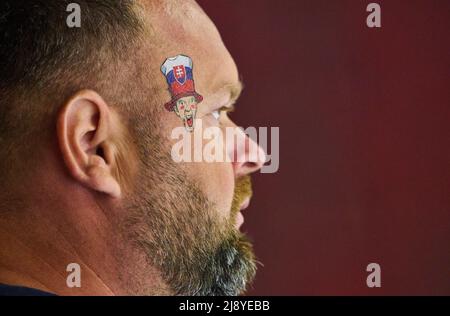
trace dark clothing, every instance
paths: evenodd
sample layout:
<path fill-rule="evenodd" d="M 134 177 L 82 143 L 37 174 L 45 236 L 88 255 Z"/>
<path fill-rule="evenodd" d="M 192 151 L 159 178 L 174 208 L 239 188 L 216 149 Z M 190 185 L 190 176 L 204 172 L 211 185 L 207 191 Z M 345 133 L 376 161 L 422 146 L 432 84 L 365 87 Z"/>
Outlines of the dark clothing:
<path fill-rule="evenodd" d="M 35 289 L 25 287 L 0 284 L 0 296 L 55 296 L 55 294 L 50 293 Z"/>

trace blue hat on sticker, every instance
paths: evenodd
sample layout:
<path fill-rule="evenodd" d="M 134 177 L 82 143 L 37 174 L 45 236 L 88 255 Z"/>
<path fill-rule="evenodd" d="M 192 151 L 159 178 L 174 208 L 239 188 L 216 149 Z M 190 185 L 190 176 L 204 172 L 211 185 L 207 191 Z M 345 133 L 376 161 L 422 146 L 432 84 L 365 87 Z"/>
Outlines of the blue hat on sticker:
<path fill-rule="evenodd" d="M 177 100 L 183 97 L 190 96 L 194 96 L 199 104 L 203 99 L 203 97 L 195 91 L 195 88 L 193 76 L 193 65 L 192 60 L 190 57 L 183 55 L 178 55 L 174 57 L 167 58 L 161 67 L 161 71 L 165 76 L 169 87 L 169 91 L 171 94 L 171 100 L 165 104 L 165 108 L 169 111 L 173 111 L 175 105 Z"/>

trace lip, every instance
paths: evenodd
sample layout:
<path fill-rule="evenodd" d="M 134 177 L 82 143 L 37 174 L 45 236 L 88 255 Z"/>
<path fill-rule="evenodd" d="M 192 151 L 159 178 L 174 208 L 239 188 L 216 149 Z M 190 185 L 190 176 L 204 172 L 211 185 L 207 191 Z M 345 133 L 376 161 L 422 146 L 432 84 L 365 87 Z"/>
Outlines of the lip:
<path fill-rule="evenodd" d="M 236 229 L 238 229 L 238 231 L 244 222 L 244 218 L 241 212 L 238 212 L 236 218 Z"/>
<path fill-rule="evenodd" d="M 244 217 L 241 211 L 245 209 L 249 206 L 250 202 L 250 196 L 243 201 L 243 202 L 240 207 L 240 211 L 237 213 L 236 222 L 236 228 L 239 229 L 241 229 L 240 228 L 244 222 Z"/>
<path fill-rule="evenodd" d="M 241 211 L 245 209 L 249 206 L 250 202 L 250 197 L 249 197 L 245 199 L 241 205 L 240 208 Z"/>

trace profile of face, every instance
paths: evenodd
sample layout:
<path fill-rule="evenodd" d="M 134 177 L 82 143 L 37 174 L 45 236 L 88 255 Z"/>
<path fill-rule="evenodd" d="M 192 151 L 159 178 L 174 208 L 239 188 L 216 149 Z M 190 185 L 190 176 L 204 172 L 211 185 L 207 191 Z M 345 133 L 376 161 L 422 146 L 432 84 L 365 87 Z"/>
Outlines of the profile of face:
<path fill-rule="evenodd" d="M 174 110 L 177 116 L 181 118 L 187 131 L 192 132 L 194 129 L 194 123 L 197 111 L 197 102 L 195 96 L 187 96 L 181 98 L 177 100 L 175 105 Z"/>
<path fill-rule="evenodd" d="M 159 269 L 175 294 L 188 295 L 236 295 L 242 293 L 255 274 L 256 263 L 251 244 L 239 228 L 243 222 L 242 211 L 248 206 L 252 194 L 250 173 L 260 170 L 265 161 L 264 150 L 257 145 L 259 152 L 257 159 L 250 159 L 248 151 L 253 141 L 245 135 L 238 144 L 222 144 L 223 154 L 234 158 L 233 162 L 217 162 L 175 163 L 170 156 L 171 146 L 176 141 L 169 138 L 171 131 L 179 126 L 179 121 L 173 119 L 173 113 L 164 110 L 155 121 L 152 114 L 142 116 L 151 120 L 137 119 L 132 129 L 133 138 L 137 140 L 140 166 L 133 196 L 127 203 L 128 225 L 126 231 L 130 239 L 141 248 L 153 265 Z M 182 52 L 191 58 L 195 64 L 196 89 L 202 93 L 201 107 L 194 95 L 183 96 L 173 101 L 173 110 L 189 132 L 194 130 L 194 118 L 201 120 L 204 128 L 212 126 L 219 127 L 224 133 L 226 128 L 234 128 L 243 133 L 231 120 L 224 109 L 230 108 L 235 102 L 241 88 L 238 71 L 233 59 L 224 45 L 216 28 L 210 19 L 194 1 L 178 1 L 177 9 L 189 14 L 193 19 L 178 19 L 177 14 L 165 16 L 165 25 L 159 27 L 167 43 L 177 42 L 177 50 L 168 52 L 161 49 L 159 56 L 154 56 L 150 62 L 167 60 L 167 57 Z M 180 24 L 184 32 L 182 38 L 171 39 L 171 26 Z M 168 100 L 166 77 L 160 75 L 162 100 Z M 155 125 L 158 121 L 166 123 L 162 130 Z M 155 64 L 155 73 L 160 72 L 159 65 Z M 203 40 L 198 42 L 199 33 Z M 166 74 L 173 68 L 167 68 Z M 195 137 L 193 132 L 189 137 Z"/>

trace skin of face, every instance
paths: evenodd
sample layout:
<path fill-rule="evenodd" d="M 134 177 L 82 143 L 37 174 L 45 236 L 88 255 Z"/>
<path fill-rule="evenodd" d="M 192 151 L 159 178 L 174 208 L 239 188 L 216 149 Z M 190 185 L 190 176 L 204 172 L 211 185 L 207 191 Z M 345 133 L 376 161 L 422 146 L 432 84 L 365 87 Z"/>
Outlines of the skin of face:
<path fill-rule="evenodd" d="M 197 105 L 196 98 L 193 96 L 186 96 L 188 97 L 183 97 L 179 99 L 176 101 L 176 105 L 174 109 L 175 113 L 182 119 L 186 128 L 190 132 L 194 130 L 194 120 L 196 115 L 197 109 Z"/>
<path fill-rule="evenodd" d="M 190 227 L 183 230 L 192 231 L 189 236 L 185 235 L 184 240 L 197 236 L 190 244 L 184 244 L 181 240 L 176 248 L 189 249 L 200 240 L 210 240 L 212 245 L 198 244 L 194 247 L 207 252 L 212 248 L 221 250 L 207 258 L 201 258 L 191 253 L 178 252 L 178 256 L 166 258 L 166 262 L 176 262 L 178 257 L 192 257 L 191 262 L 209 262 L 209 258 L 216 256 L 215 263 L 206 264 L 209 268 L 202 271 L 204 279 L 217 279 L 223 285 L 220 289 L 216 286 L 202 282 L 201 286 L 195 289 L 185 289 L 181 284 L 170 284 L 178 290 L 178 294 L 195 293 L 205 295 L 234 295 L 243 290 L 242 282 L 247 283 L 252 277 L 252 252 L 245 238 L 238 230 L 243 218 L 239 211 L 250 200 L 249 182 L 239 180 L 260 169 L 265 159 L 263 150 L 257 146 L 259 155 L 257 160 L 250 161 L 248 157 L 237 157 L 238 153 L 247 156 L 252 140 L 245 136 L 240 138 L 240 142 L 222 147 L 223 155 L 231 157 L 233 162 L 222 162 L 210 163 L 203 161 L 191 163 L 179 163 L 175 168 L 187 178 L 169 189 L 179 197 L 195 188 L 198 192 L 192 191 L 183 201 L 190 200 L 196 205 L 195 210 L 204 209 L 201 213 L 194 212 L 182 221 Z M 232 106 L 241 88 L 237 68 L 229 52 L 225 47 L 215 26 L 194 1 L 177 2 L 177 14 L 172 11 L 170 15 L 150 16 L 153 23 L 161 23 L 158 32 L 164 38 L 169 38 L 164 45 L 158 45 L 153 57 L 163 61 L 169 56 L 174 56 L 182 52 L 193 60 L 196 91 L 205 97 L 196 107 L 194 115 L 202 121 L 203 128 L 218 127 L 224 132 L 227 127 L 242 133 L 222 110 L 219 119 L 212 113 Z M 168 138 L 174 128 L 185 125 L 186 121 L 181 121 L 169 112 L 162 112 L 161 119 L 166 124 L 161 128 L 162 151 L 169 151 L 176 140 Z M 191 110 L 190 104 L 195 104 L 195 98 L 189 96 L 187 101 L 184 97 L 176 104 L 175 111 L 179 117 L 186 117 Z M 194 147 L 195 139 L 203 139 L 201 129 L 190 129 L 188 125 L 187 132 L 193 131 L 185 137 L 191 137 L 191 153 L 204 147 Z M 190 266 L 181 271 L 175 267 L 174 278 L 182 279 L 184 275 L 195 276 L 200 267 Z M 170 99 L 164 76 L 160 76 L 159 84 L 161 95 L 161 104 Z M 219 269 L 216 263 L 228 256 L 237 270 L 225 268 L 226 263 Z M 167 253 L 167 250 L 158 248 L 157 242 L 148 247 L 148 252 Z M 205 198 L 208 207 L 202 207 L 202 198 L 196 201 L 188 196 L 200 196 Z M 184 284 L 197 284 L 198 278 L 184 280 Z M 159 71 L 158 64 L 149 63 L 155 73 Z M 134 209 L 139 209 L 143 202 L 134 204 Z M 238 253 L 237 257 L 231 260 L 230 253 Z M 228 271 L 232 275 L 221 275 L 220 271 Z M 169 231 L 170 222 L 163 225 Z M 149 140 L 145 147 L 152 147 Z M 210 234 L 202 231 L 205 226 Z M 200 221 L 190 222 L 194 217 Z M 190 19 L 179 19 L 180 15 Z M 170 236 L 160 240 L 171 240 Z M 156 178 L 148 175 L 145 179 Z M 146 139 L 141 134 L 138 139 Z M 175 188 L 185 188 L 180 192 Z M 149 203 L 153 205 L 162 200 Z M 146 239 L 137 237 L 142 242 Z M 208 142 L 204 139 L 202 146 Z M 148 184 L 153 187 L 161 185 Z"/>
<path fill-rule="evenodd" d="M 172 5 L 177 8 L 176 13 L 154 15 L 150 14 L 150 20 L 159 25 L 159 36 L 166 39 L 166 45 L 158 47 L 155 52 L 158 60 L 163 61 L 169 56 L 175 56 L 182 52 L 193 60 L 194 66 L 194 78 L 197 92 L 205 98 L 197 107 L 196 118 L 201 119 L 204 128 L 211 126 L 219 126 L 224 132 L 226 127 L 237 128 L 235 124 L 225 113 L 221 113 L 219 120 L 215 119 L 212 113 L 224 107 L 231 106 L 233 102 L 229 87 L 238 87 L 240 83 L 238 69 L 233 59 L 222 41 L 218 31 L 210 19 L 194 1 L 176 2 Z M 238 177 L 257 171 L 261 167 L 265 157 L 263 150 L 257 146 L 259 153 L 259 159 L 250 162 L 246 159 L 242 162 L 228 163 L 224 162 L 212 163 L 202 162 L 181 164 L 191 178 L 198 184 L 208 197 L 216 203 L 219 215 L 223 218 L 229 218 L 235 182 Z M 236 157 L 237 147 L 244 148 L 241 153 L 246 154 L 251 140 L 247 137 L 243 137 L 242 142 L 229 147 L 223 146 L 224 157 L 243 158 Z M 163 134 L 169 135 L 172 129 L 180 125 L 179 119 L 168 112 L 162 114 L 162 119 L 165 123 Z M 162 102 L 170 99 L 163 76 L 161 76 L 158 85 L 160 87 Z M 159 64 L 154 64 L 153 72 L 159 71 Z M 193 130 L 191 145 L 196 134 L 201 131 Z M 177 140 L 169 140 L 169 146 L 173 145 Z M 204 139 L 204 144 L 208 143 Z"/>
<path fill-rule="evenodd" d="M 216 248 L 224 249 L 224 254 L 229 254 L 232 249 L 240 249 L 244 255 L 250 252 L 249 245 L 240 238 L 237 222 L 240 208 L 247 203 L 251 195 L 248 176 L 262 167 L 265 157 L 263 150 L 258 147 L 258 157 L 238 157 L 238 153 L 247 156 L 252 140 L 245 136 L 238 143 L 228 147 L 224 144 L 222 152 L 232 158 L 234 162 L 213 162 L 176 163 L 166 159 L 176 141 L 170 138 L 172 129 L 185 126 L 188 115 L 202 120 L 203 127 L 238 128 L 224 111 L 217 120 L 214 112 L 232 105 L 240 87 L 237 66 L 222 41 L 216 27 L 194 0 L 172 0 L 168 1 L 142 0 L 139 4 L 139 12 L 149 30 L 135 53 L 136 63 L 149 76 L 141 88 L 153 102 L 142 102 L 133 117 L 128 117 L 93 90 L 82 90 L 72 95 L 62 106 L 55 122 L 50 122 L 48 130 L 56 132 L 41 140 L 33 160 L 23 166 L 24 172 L 0 191 L 0 198 L 3 212 L 0 218 L 0 283 L 23 285 L 63 295 L 170 294 L 189 292 L 184 278 L 178 283 L 173 280 L 180 270 L 201 274 L 201 262 L 194 262 L 193 266 L 183 266 L 187 258 L 156 256 L 156 252 L 181 254 L 193 260 L 201 257 L 192 249 L 193 244 L 208 250 Z M 163 105 L 171 99 L 165 78 L 160 74 L 160 65 L 169 56 L 175 56 L 182 53 L 193 59 L 196 90 L 204 99 L 199 105 L 190 97 L 179 99 L 176 105 L 177 116 L 165 110 Z M 82 270 L 82 288 L 69 288 L 66 284 L 66 266 L 72 262 L 78 263 Z M 245 287 L 238 279 L 221 293 L 234 293 L 232 287 L 241 290 Z M 209 293 L 207 281 L 196 289 L 201 293 Z M 158 248 L 165 237 L 173 242 L 165 248 Z M 188 132 L 194 151 L 194 139 L 199 130 Z M 164 237 L 165 228 L 172 234 Z M 168 268 L 170 259 L 176 263 Z M 8 201 L 19 201 L 14 206 Z M 134 235 L 125 237 L 126 231 Z M 215 233 L 208 237 L 210 229 Z M 220 271 L 212 269 L 209 274 Z"/>

